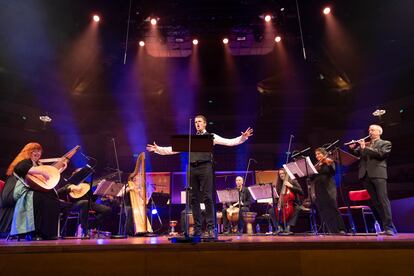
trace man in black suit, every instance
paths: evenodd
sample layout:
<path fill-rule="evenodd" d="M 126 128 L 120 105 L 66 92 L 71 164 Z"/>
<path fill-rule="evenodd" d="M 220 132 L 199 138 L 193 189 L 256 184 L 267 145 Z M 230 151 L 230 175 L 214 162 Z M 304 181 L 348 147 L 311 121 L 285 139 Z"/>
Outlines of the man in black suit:
<path fill-rule="evenodd" d="M 387 159 L 391 151 L 392 145 L 390 141 L 383 140 L 379 137 L 384 133 L 380 125 L 371 125 L 368 130 L 371 140 L 368 145 L 364 139 L 357 141 L 359 145 L 357 148 L 355 143 L 350 145 L 349 146 L 355 155 L 360 156 L 359 170 L 358 177 L 362 180 L 365 187 L 370 194 L 373 207 L 373 210 L 381 220 L 386 235 L 394 236 L 397 232 L 392 220 L 391 208 L 387 193 Z"/>

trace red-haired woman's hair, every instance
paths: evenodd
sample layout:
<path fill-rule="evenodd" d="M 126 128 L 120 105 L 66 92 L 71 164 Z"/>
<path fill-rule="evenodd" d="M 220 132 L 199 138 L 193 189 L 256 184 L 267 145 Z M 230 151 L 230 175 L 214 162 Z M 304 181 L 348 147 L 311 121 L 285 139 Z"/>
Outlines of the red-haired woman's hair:
<path fill-rule="evenodd" d="M 29 159 L 30 158 L 32 153 L 36 150 L 41 150 L 42 152 L 42 147 L 39 143 L 33 142 L 29 142 L 31 143 L 26 144 L 13 161 L 9 166 L 7 171 L 5 175 L 10 176 L 13 172 L 16 165 L 21 161 L 25 159 Z"/>

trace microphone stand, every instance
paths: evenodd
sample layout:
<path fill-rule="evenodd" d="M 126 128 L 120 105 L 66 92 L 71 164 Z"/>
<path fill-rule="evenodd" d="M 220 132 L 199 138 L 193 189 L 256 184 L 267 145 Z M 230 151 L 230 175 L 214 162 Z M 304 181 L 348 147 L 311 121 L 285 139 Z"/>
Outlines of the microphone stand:
<path fill-rule="evenodd" d="M 92 171 L 83 179 L 79 182 L 83 182 L 88 176 L 91 176 L 90 183 L 89 183 L 88 200 L 88 208 L 87 213 L 86 228 L 89 233 L 89 218 L 88 220 L 89 215 L 89 211 L 93 210 L 92 209 L 92 198 L 93 194 L 92 190 L 93 182 L 93 175 L 95 171 L 94 169 L 97 164 L 97 160 L 94 158 L 86 155 L 81 152 L 81 155 L 86 158 L 89 164 L 90 159 L 91 160 L 95 162 L 94 163 L 92 166 L 88 164 L 86 166 Z M 89 239 L 90 237 L 88 234 L 85 238 L 85 239 Z M 98 239 L 99 237 L 99 230 L 98 232 Z"/>
<path fill-rule="evenodd" d="M 283 226 L 285 230 L 287 227 L 286 217 L 286 213 L 283 206 L 285 203 L 283 202 L 284 196 L 284 192 L 286 192 L 286 188 L 283 179 L 283 182 L 280 194 L 278 205 L 282 206 L 281 207 L 281 210 L 277 210 L 282 212 L 283 220 Z M 290 149 L 291 151 L 291 144 L 294 137 L 291 133 L 289 141 L 288 149 L 286 153 L 286 163 L 288 163 L 289 159 L 289 155 L 291 154 Z M 302 152 L 306 151 L 310 148 L 308 148 L 302 151 Z M 280 214 L 279 212 L 279 216 L 280 218 Z M 285 177 L 287 177 L 286 174 Z M 276 212 L 276 207 L 275 210 Z M 277 217 L 276 218 L 277 220 Z"/>
<path fill-rule="evenodd" d="M 191 138 L 192 124 L 192 120 L 190 117 L 189 122 L 188 137 L 189 141 L 188 146 L 188 158 L 186 184 L 185 190 L 186 192 L 186 200 L 185 213 L 184 211 L 185 216 L 184 223 L 185 223 L 184 232 L 184 236 L 180 237 L 173 237 L 168 239 L 173 243 L 196 243 L 201 242 L 201 237 L 196 236 L 190 237 L 189 231 L 189 227 L 190 195 L 190 191 L 192 188 L 190 185 L 190 180 L 191 180 L 190 176 L 191 172 L 191 150 L 192 142 Z"/>
<path fill-rule="evenodd" d="M 286 165 L 289 161 L 289 157 L 291 153 L 291 151 L 290 153 L 292 141 L 294 137 L 295 136 L 291 134 L 290 137 L 289 141 L 288 150 L 286 153 Z"/>
<path fill-rule="evenodd" d="M 312 234 L 317 235 L 318 235 L 318 230 L 316 222 L 315 213 L 315 208 L 312 195 L 312 191 L 310 178 L 309 173 L 308 165 L 305 161 L 306 175 L 306 182 L 308 191 L 308 195 L 310 200 L 310 210 L 311 230 Z M 305 158 L 307 157 L 303 156 L 301 157 L 307 159 Z M 310 149 L 310 147 L 307 149 L 306 150 Z"/>
<path fill-rule="evenodd" d="M 248 184 L 247 183 L 247 178 L 250 165 L 250 162 L 253 161 L 257 164 L 257 161 L 251 158 L 249 158 L 247 167 L 245 173 L 244 181 L 244 185 Z"/>
<path fill-rule="evenodd" d="M 120 212 L 118 235 L 112 235 L 111 238 L 120 239 L 124 239 L 128 237 L 125 233 L 126 229 L 126 225 L 128 217 L 127 211 L 126 208 L 125 199 L 127 184 L 125 181 L 124 185 Z M 118 179 L 119 183 L 122 183 L 120 167 L 119 169 L 119 163 L 117 151 L 116 147 L 115 138 L 111 138 L 113 144 L 114 152 L 117 168 Z M 122 220 L 123 212 L 125 216 L 125 220 L 123 226 L 122 228 Z"/>

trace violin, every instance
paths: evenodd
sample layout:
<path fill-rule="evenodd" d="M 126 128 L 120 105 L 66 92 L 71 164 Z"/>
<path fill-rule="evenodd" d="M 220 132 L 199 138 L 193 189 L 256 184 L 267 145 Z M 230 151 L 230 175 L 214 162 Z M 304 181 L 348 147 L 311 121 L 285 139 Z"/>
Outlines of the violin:
<path fill-rule="evenodd" d="M 324 163 L 326 165 L 328 166 L 332 165 L 334 162 L 334 160 L 329 157 L 330 154 L 329 153 L 325 155 L 315 164 L 315 167 L 318 171 Z"/>

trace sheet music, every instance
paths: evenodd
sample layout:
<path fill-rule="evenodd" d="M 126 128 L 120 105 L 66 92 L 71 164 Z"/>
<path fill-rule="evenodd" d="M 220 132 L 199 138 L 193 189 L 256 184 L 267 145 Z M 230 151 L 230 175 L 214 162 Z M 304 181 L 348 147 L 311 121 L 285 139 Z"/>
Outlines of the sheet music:
<path fill-rule="evenodd" d="M 282 165 L 292 180 L 296 179 L 296 175 L 300 178 L 305 176 L 310 175 L 316 174 L 318 173 L 316 169 L 313 165 L 309 157 L 307 156 L 306 158 L 300 159 L 296 161 L 286 164 Z"/>
<path fill-rule="evenodd" d="M 229 189 L 227 190 L 217 190 L 217 195 L 220 203 L 229 203 L 238 202 L 239 200 L 239 193 L 237 189 Z"/>
<path fill-rule="evenodd" d="M 116 183 L 112 181 L 104 180 L 102 180 L 98 185 L 94 193 L 94 195 L 97 195 L 102 196 L 107 195 L 118 196 L 124 186 L 122 183 Z"/>
<path fill-rule="evenodd" d="M 272 197 L 272 192 L 271 187 L 273 190 L 273 197 L 274 195 L 275 199 L 280 197 L 279 196 L 276 189 L 273 185 L 269 184 L 266 184 L 262 185 L 257 185 L 249 186 L 248 188 L 254 200 L 258 200 L 271 199 Z"/>

